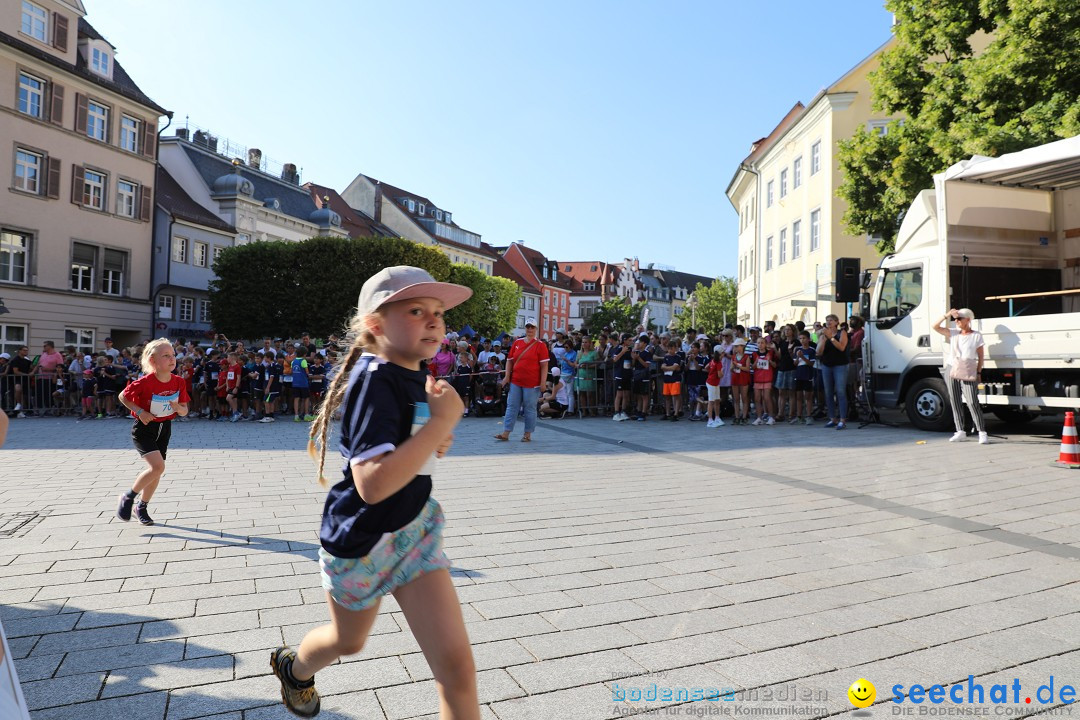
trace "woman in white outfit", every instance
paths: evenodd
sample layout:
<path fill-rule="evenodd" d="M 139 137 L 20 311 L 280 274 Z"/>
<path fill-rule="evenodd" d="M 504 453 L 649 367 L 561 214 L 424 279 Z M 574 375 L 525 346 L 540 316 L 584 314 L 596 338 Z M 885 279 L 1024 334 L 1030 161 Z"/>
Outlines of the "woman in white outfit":
<path fill-rule="evenodd" d="M 973 311 L 965 307 L 959 310 L 951 309 L 934 325 L 934 330 L 949 339 L 949 349 L 946 355 L 946 384 L 953 413 L 956 431 L 949 442 L 963 441 L 966 437 L 963 402 L 961 398 L 966 401 L 977 429 L 980 444 L 989 444 L 985 422 L 977 396 L 977 388 L 984 362 L 984 340 L 981 333 L 972 329 Z M 942 327 L 950 318 L 956 321 L 956 328 Z"/>

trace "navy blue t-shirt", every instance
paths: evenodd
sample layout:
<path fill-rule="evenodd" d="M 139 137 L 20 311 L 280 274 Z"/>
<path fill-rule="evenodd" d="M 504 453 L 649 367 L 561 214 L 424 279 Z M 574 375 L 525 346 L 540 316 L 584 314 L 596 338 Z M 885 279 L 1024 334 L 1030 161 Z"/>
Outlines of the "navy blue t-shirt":
<path fill-rule="evenodd" d="M 617 379 L 626 378 L 630 378 L 633 371 L 633 364 L 632 351 L 628 349 L 621 359 L 616 360 L 616 358 L 623 350 L 625 346 L 619 345 L 615 345 L 609 352 L 609 358 L 613 364 L 613 377 Z"/>
<path fill-rule="evenodd" d="M 665 365 L 671 366 L 678 365 L 678 369 L 666 371 L 661 370 L 662 382 L 667 383 L 682 382 L 683 369 L 686 363 L 683 358 L 677 352 L 676 354 L 664 356 L 660 364 L 661 367 Z"/>
<path fill-rule="evenodd" d="M 313 364 L 309 365 L 308 370 L 310 388 L 313 393 L 323 392 L 325 385 L 325 379 L 327 367 L 325 364 Z"/>
<path fill-rule="evenodd" d="M 340 452 L 345 460 L 342 480 L 330 489 L 324 507 L 320 536 L 322 547 L 333 556 L 343 558 L 362 558 L 375 546 L 382 534 L 399 530 L 418 516 L 430 496 L 433 461 L 429 461 L 409 483 L 388 498 L 376 504 L 365 504 L 356 488 L 352 474 L 352 466 L 396 449 L 430 418 L 425 385 L 428 374 L 425 369 L 410 370 L 365 353 L 351 370 L 343 402 L 340 435 Z"/>

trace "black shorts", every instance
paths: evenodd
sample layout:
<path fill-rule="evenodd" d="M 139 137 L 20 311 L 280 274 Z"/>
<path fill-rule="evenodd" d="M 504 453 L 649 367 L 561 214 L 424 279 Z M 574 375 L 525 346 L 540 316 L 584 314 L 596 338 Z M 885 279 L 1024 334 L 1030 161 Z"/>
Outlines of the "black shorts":
<path fill-rule="evenodd" d="M 812 392 L 814 389 L 814 384 L 813 380 L 803 380 L 797 379 L 794 381 L 795 385 L 794 389 L 798 392 Z"/>
<path fill-rule="evenodd" d="M 141 457 L 153 452 L 160 452 L 165 460 L 171 435 L 171 420 L 157 422 L 153 421 L 145 425 L 140 420 L 135 419 L 131 432 L 134 445 Z"/>
<path fill-rule="evenodd" d="M 649 394 L 650 388 L 650 380 L 633 380 L 633 393 L 639 395 L 645 395 Z"/>
<path fill-rule="evenodd" d="M 310 387 L 295 387 L 294 385 L 292 394 L 294 398 L 301 399 L 305 399 L 310 397 Z"/>
<path fill-rule="evenodd" d="M 632 382 L 630 377 L 619 377 L 615 379 L 616 381 L 616 387 L 618 391 L 627 391 L 631 390 L 631 382 Z"/>
<path fill-rule="evenodd" d="M 558 412 L 562 412 L 568 410 L 568 406 L 559 402 L 554 400 L 549 400 L 548 404 L 551 409 Z"/>

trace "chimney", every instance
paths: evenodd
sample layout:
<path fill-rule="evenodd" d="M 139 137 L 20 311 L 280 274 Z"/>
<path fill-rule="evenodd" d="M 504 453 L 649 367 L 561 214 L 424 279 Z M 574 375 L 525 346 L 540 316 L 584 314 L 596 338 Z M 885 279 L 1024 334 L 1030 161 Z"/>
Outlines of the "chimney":
<path fill-rule="evenodd" d="M 260 149 L 256 148 L 250 148 L 248 151 L 248 166 L 257 169 L 261 169 L 262 153 Z"/>
<path fill-rule="evenodd" d="M 294 184 L 298 184 L 298 176 L 295 164 L 289 163 L 284 163 L 281 175 L 281 180 Z"/>
<path fill-rule="evenodd" d="M 175 136 L 184 140 L 188 140 L 188 128 L 177 127 L 175 130 Z"/>
<path fill-rule="evenodd" d="M 381 207 L 383 195 L 381 184 L 382 183 L 377 181 L 375 185 L 375 192 L 373 213 L 372 217 L 375 222 L 381 223 Z"/>

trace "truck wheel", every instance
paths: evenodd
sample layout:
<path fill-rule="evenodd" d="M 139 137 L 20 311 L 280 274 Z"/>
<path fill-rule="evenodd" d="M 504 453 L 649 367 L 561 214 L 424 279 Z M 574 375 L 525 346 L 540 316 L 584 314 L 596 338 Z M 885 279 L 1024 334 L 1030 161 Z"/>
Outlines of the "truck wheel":
<path fill-rule="evenodd" d="M 905 401 L 905 410 L 909 419 L 918 429 L 941 432 L 954 429 L 945 383 L 942 379 L 932 377 L 920 379 L 909 388 Z"/>
<path fill-rule="evenodd" d="M 1009 424 L 1020 425 L 1028 423 L 1036 419 L 1038 414 L 1026 411 L 1019 410 L 1012 408 L 998 408 L 991 411 L 995 416 L 1002 421 Z"/>

